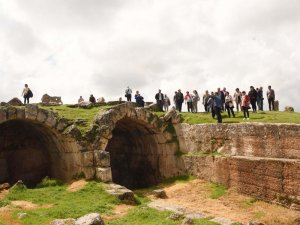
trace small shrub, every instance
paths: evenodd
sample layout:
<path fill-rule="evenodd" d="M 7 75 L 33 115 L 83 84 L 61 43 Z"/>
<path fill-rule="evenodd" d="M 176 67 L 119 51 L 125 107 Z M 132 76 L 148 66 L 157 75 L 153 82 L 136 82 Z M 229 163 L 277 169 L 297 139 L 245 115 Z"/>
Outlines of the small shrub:
<path fill-rule="evenodd" d="M 65 184 L 62 181 L 58 180 L 54 180 L 50 179 L 47 177 L 46 177 L 38 184 L 37 184 L 36 188 L 52 187 L 57 186 L 62 186 Z"/>

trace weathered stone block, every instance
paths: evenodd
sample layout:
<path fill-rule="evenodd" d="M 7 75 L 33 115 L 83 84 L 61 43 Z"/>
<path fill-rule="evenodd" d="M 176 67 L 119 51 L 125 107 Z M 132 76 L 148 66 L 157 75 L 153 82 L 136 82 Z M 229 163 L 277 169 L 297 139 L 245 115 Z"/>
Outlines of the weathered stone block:
<path fill-rule="evenodd" d="M 86 179 L 94 179 L 95 177 L 95 168 L 93 167 L 84 167 L 82 168 L 82 172 L 83 172 Z"/>
<path fill-rule="evenodd" d="M 104 137 L 105 138 L 109 139 L 113 136 L 112 135 L 111 133 L 113 128 L 106 125 L 102 125 L 99 129 L 99 132 L 100 136 Z"/>
<path fill-rule="evenodd" d="M 7 110 L 7 114 L 8 120 L 16 119 L 17 117 L 17 109 L 13 107 L 8 107 Z"/>
<path fill-rule="evenodd" d="M 71 123 L 68 119 L 62 118 L 60 118 L 57 124 L 57 130 L 61 132 L 65 130 Z"/>
<path fill-rule="evenodd" d="M 108 182 L 112 181 L 112 177 L 111 168 L 109 167 L 103 168 L 99 167 L 97 168 L 96 169 L 96 178 L 101 180 L 103 182 Z"/>
<path fill-rule="evenodd" d="M 80 140 L 82 137 L 82 135 L 80 131 L 76 126 L 77 125 L 72 125 L 66 129 L 64 133 L 69 135 L 77 140 Z"/>
<path fill-rule="evenodd" d="M 117 184 L 112 183 L 104 186 L 107 192 L 117 197 L 122 201 L 125 203 L 130 204 L 135 204 L 137 203 L 133 192 L 125 187 Z"/>
<path fill-rule="evenodd" d="M 54 128 L 56 126 L 57 120 L 55 114 L 53 112 L 49 111 L 48 114 L 48 116 L 45 122 L 46 125 L 52 128 Z"/>
<path fill-rule="evenodd" d="M 106 151 L 99 150 L 95 150 L 94 153 L 94 155 L 95 165 L 101 167 L 110 167 L 110 153 Z"/>
<path fill-rule="evenodd" d="M 31 120 L 35 120 L 37 117 L 38 111 L 38 107 L 35 105 L 29 104 L 25 106 L 25 118 Z"/>
<path fill-rule="evenodd" d="M 44 109 L 39 109 L 38 112 L 36 120 L 42 123 L 44 123 L 46 120 L 48 116 L 48 111 Z"/>
<path fill-rule="evenodd" d="M 94 155 L 93 151 L 88 151 L 90 152 L 82 152 L 81 155 L 81 161 L 83 166 L 86 167 L 92 167 L 94 164 Z"/>
<path fill-rule="evenodd" d="M 25 110 L 23 107 L 22 109 L 18 108 L 16 113 L 17 115 L 17 119 L 21 119 L 21 120 L 25 119 Z"/>

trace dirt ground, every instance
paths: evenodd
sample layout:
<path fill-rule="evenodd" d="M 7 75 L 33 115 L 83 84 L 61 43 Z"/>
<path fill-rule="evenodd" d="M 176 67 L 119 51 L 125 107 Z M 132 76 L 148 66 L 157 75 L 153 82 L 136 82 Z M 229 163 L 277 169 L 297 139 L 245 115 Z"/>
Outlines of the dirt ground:
<path fill-rule="evenodd" d="M 83 180 L 77 180 L 79 181 L 75 181 L 70 184 L 67 188 L 67 190 L 71 192 L 75 192 L 79 190 L 84 187 L 87 183 L 87 181 Z"/>
<path fill-rule="evenodd" d="M 242 195 L 238 194 L 231 188 L 227 193 L 218 199 L 210 199 L 210 191 L 208 187 L 208 183 L 197 179 L 186 183 L 181 183 L 169 185 L 163 188 L 167 194 L 168 198 L 164 199 L 157 199 L 151 195 L 148 196 L 154 201 L 160 201 L 179 206 L 187 209 L 192 212 L 205 214 L 212 217 L 222 217 L 230 219 L 234 221 L 240 222 L 245 224 L 251 220 L 260 221 L 267 225 L 294 225 L 293 222 L 296 218 L 300 218 L 300 212 L 287 209 L 280 206 L 259 201 L 252 201 L 255 199 Z M 13 209 L 18 208 L 25 209 L 32 209 L 40 207 L 32 203 L 24 201 L 13 201 L 10 206 L 0 208 L 0 221 L 5 221 L 6 224 L 15 225 L 22 225 L 11 216 Z M 111 214 L 102 216 L 104 220 L 111 220 L 121 217 L 126 214 L 128 210 L 134 207 L 129 205 L 122 204 L 117 206 Z M 85 186 L 87 182 L 82 180 L 81 181 L 77 181 L 69 185 L 67 190 L 72 191 L 77 191 Z M 0 198 L 3 198 L 8 191 L 0 192 Z M 53 207 L 50 205 L 45 205 L 44 207 Z"/>
<path fill-rule="evenodd" d="M 239 194 L 232 189 L 230 190 L 224 195 L 218 199 L 210 199 L 210 193 L 207 182 L 197 179 L 187 183 L 181 183 L 169 186 L 164 188 L 169 198 L 156 201 L 164 201 L 178 205 L 188 209 L 194 212 L 201 212 L 213 217 L 224 217 L 238 222 L 245 223 L 249 222 L 251 220 L 261 221 L 267 225 L 292 225 L 296 218 L 300 218 L 300 212 L 284 208 L 280 206 L 260 201 L 256 201 L 252 198 Z"/>

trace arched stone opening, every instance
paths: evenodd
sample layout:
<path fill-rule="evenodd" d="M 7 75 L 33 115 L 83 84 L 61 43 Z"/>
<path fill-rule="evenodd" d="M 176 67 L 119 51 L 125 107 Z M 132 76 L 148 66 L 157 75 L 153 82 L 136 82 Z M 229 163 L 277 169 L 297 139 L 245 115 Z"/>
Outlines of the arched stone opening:
<path fill-rule="evenodd" d="M 113 131 L 112 136 L 107 145 L 106 149 L 110 154 L 112 177 L 113 182 L 117 183 L 132 189 L 149 187 L 158 183 L 162 180 L 162 176 L 160 168 L 161 152 L 159 143 L 157 142 L 156 131 L 148 125 L 142 122 L 135 120 L 125 117 L 127 118 L 122 119 L 117 122 Z"/>
<path fill-rule="evenodd" d="M 41 124 L 30 121 L 22 120 L 11 120 L 0 124 L 0 183 L 7 182 L 11 184 L 15 183 L 18 180 L 22 180 L 27 186 L 32 187 L 39 183 L 46 175 L 52 178 L 64 180 L 64 170 L 61 160 L 60 151 L 62 151 L 63 147 L 54 131 Z"/>

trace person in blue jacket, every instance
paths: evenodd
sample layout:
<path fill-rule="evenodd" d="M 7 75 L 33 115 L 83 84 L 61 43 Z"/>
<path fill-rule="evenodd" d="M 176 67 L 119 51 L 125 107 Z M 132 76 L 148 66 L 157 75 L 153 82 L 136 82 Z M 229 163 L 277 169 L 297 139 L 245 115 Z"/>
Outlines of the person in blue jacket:
<path fill-rule="evenodd" d="M 223 103 L 222 105 L 222 100 L 220 95 L 218 95 L 218 92 L 216 92 L 214 97 L 213 98 L 213 105 L 215 113 L 217 116 L 218 123 L 222 123 L 222 118 L 221 113 L 222 107 Z"/>
<path fill-rule="evenodd" d="M 144 98 L 140 95 L 139 91 L 136 91 L 135 98 L 136 102 L 138 107 L 144 107 L 144 99 L 143 101 Z"/>

